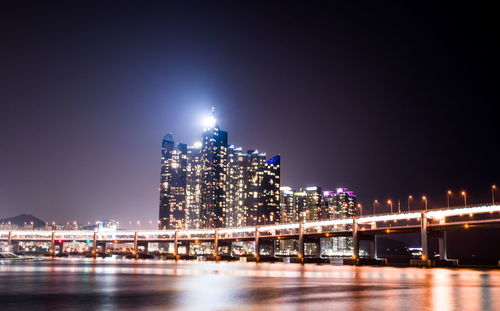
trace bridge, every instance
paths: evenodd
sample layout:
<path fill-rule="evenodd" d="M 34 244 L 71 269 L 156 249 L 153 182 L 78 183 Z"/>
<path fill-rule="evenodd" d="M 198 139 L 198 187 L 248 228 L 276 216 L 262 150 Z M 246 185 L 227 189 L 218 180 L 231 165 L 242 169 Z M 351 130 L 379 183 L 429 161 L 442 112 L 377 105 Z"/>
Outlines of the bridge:
<path fill-rule="evenodd" d="M 183 230 L 116 230 L 112 231 L 68 230 L 0 230 L 0 242 L 9 245 L 22 242 L 44 242 L 50 245 L 48 251 L 50 255 L 56 255 L 56 245 L 60 246 L 66 242 L 85 242 L 92 245 L 90 253 L 97 257 L 99 246 L 105 251 L 106 243 L 128 243 L 132 246 L 130 253 L 137 256 L 140 252 L 140 247 L 152 243 L 168 243 L 174 247 L 169 254 L 178 260 L 181 256 L 179 248 L 194 243 L 205 243 L 211 245 L 209 257 L 218 260 L 224 255 L 231 256 L 231 247 L 234 242 L 249 242 L 253 244 L 253 257 L 257 262 L 263 257 L 270 254 L 267 250 L 263 255 L 263 244 L 268 246 L 277 240 L 298 240 L 298 250 L 282 256 L 295 258 L 304 264 L 306 257 L 319 257 L 319 251 L 315 254 L 305 254 L 304 249 L 305 243 L 311 243 L 320 248 L 319 239 L 329 237 L 352 237 L 352 257 L 345 263 L 360 264 L 377 260 L 375 236 L 400 233 L 420 232 L 422 252 L 421 258 L 413 261 L 415 265 L 429 266 L 433 264 L 429 252 L 429 237 L 437 238 L 439 242 L 439 260 L 446 261 L 446 232 L 452 230 L 489 227 L 500 227 L 500 205 L 492 204 L 480 204 L 482 205 L 455 207 L 443 209 L 421 210 L 388 214 L 381 214 L 339 219 L 249 227 Z M 368 250 L 360 256 L 360 241 L 368 241 Z"/>

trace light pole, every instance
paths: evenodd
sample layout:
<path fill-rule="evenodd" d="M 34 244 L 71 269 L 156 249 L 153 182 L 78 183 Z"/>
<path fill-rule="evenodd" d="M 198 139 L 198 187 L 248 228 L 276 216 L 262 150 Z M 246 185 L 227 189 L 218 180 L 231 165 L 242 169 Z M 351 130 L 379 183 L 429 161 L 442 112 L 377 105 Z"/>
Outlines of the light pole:
<path fill-rule="evenodd" d="M 389 199 L 387 202 L 387 204 L 391 205 L 390 206 L 391 214 L 393 213 L 393 207 L 392 200 Z"/>
<path fill-rule="evenodd" d="M 427 212 L 428 208 L 428 200 L 426 196 L 424 196 L 426 195 L 422 196 L 422 200 L 424 201 L 425 205 L 425 209 Z"/>
<path fill-rule="evenodd" d="M 378 200 L 375 199 L 373 203 L 373 210 L 374 216 L 376 213 L 376 205 L 378 204 Z"/>
<path fill-rule="evenodd" d="M 362 204 L 361 203 L 357 203 L 359 204 L 357 205 L 359 210 L 360 210 L 360 216 L 364 215 L 362 213 Z"/>
<path fill-rule="evenodd" d="M 447 207 L 450 208 L 450 197 L 452 193 L 451 189 L 450 191 L 449 189 L 447 192 Z"/>
<path fill-rule="evenodd" d="M 408 211 L 411 211 L 411 202 L 413 198 L 412 195 L 409 195 L 408 198 Z"/>
<path fill-rule="evenodd" d="M 492 204 L 495 205 L 495 195 L 496 185 L 492 185 L 491 189 L 492 195 Z"/>
<path fill-rule="evenodd" d="M 461 194 L 464 198 L 464 205 L 466 208 L 467 204 L 467 195 L 465 191 L 462 191 Z"/>

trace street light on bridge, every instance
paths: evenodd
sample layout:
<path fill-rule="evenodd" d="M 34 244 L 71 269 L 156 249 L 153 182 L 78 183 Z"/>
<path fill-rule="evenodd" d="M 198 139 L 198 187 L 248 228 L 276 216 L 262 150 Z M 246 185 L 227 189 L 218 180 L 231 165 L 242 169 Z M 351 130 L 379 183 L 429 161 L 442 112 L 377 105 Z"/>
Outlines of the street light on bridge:
<path fill-rule="evenodd" d="M 450 190 L 448 190 L 447 193 L 447 207 L 450 208 L 450 196 L 452 195 L 452 191 Z"/>
<path fill-rule="evenodd" d="M 496 185 L 492 185 L 491 189 L 492 195 L 492 203 L 494 206 L 495 202 L 495 195 Z"/>
<path fill-rule="evenodd" d="M 411 211 L 411 207 L 410 207 L 412 199 L 413 199 L 412 195 L 409 195 L 408 198 L 408 211 L 410 212 Z"/>
<path fill-rule="evenodd" d="M 424 196 L 426 195 L 422 196 L 422 200 L 424 201 L 425 205 L 425 209 L 427 212 L 428 208 L 428 200 L 426 196 Z"/>
<path fill-rule="evenodd" d="M 461 194 L 464 198 L 464 205 L 466 208 L 467 204 L 467 195 L 465 191 L 462 191 Z"/>
<path fill-rule="evenodd" d="M 357 206 L 360 211 L 360 216 L 362 216 L 362 204 L 360 203 L 359 202 Z"/>
<path fill-rule="evenodd" d="M 393 211 L 393 204 L 392 200 L 389 199 L 387 202 L 387 204 L 389 204 L 391 212 L 392 215 Z"/>
<path fill-rule="evenodd" d="M 376 213 L 376 205 L 378 204 L 378 200 L 375 199 L 373 203 L 373 210 L 374 216 Z"/>

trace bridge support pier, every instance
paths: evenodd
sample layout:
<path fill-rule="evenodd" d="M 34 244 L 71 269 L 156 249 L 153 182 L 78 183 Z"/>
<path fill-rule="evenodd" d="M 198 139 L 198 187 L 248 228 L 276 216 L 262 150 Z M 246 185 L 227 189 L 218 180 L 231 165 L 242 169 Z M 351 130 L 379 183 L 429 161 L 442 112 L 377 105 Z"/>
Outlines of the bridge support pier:
<path fill-rule="evenodd" d="M 213 254 L 215 262 L 216 261 L 218 261 L 220 257 L 219 256 L 219 233 L 218 229 L 215 229 L 214 240 L 214 249 Z"/>
<path fill-rule="evenodd" d="M 138 257 L 138 233 L 136 232 L 134 232 L 134 236 L 133 249 L 134 247 L 133 251 L 136 258 Z"/>
<path fill-rule="evenodd" d="M 10 230 L 8 233 L 7 247 L 10 247 L 12 244 L 12 233 Z"/>
<path fill-rule="evenodd" d="M 367 238 L 368 244 L 368 258 L 373 259 L 377 259 L 377 248 L 376 239 L 376 235 L 373 235 L 373 236 L 368 239 Z"/>
<path fill-rule="evenodd" d="M 53 257 L 54 255 L 55 257 L 55 232 L 52 232 L 51 235 L 50 247 L 49 251 L 49 255 Z"/>
<path fill-rule="evenodd" d="M 421 229 L 420 227 L 421 234 L 421 238 L 422 256 L 422 260 L 429 260 L 428 238 L 428 234 L 427 225 L 428 224 L 426 214 L 427 213 L 423 212 L 421 214 Z"/>
<path fill-rule="evenodd" d="M 233 257 L 232 250 L 232 246 L 233 244 L 231 240 L 228 245 L 228 255 L 229 257 Z"/>
<path fill-rule="evenodd" d="M 304 264 L 304 237 L 303 222 L 301 222 L 299 226 L 299 246 L 298 257 L 300 261 L 301 264 Z"/>
<path fill-rule="evenodd" d="M 353 254 L 351 258 L 346 258 L 343 260 L 343 264 L 348 265 L 359 265 L 359 240 L 358 225 L 357 218 L 355 217 L 353 218 L 352 233 L 352 240 Z"/>
<path fill-rule="evenodd" d="M 410 265 L 415 266 L 419 266 L 428 267 L 432 265 L 432 263 L 430 259 L 429 258 L 429 251 L 428 244 L 429 240 L 428 233 L 428 223 L 427 219 L 426 212 L 422 212 L 420 216 L 421 225 L 420 229 L 421 237 L 421 242 L 422 254 L 421 259 L 414 259 L 410 260 Z"/>
<path fill-rule="evenodd" d="M 355 216 L 353 219 L 352 235 L 353 253 L 352 259 L 357 260 L 359 259 L 359 241 L 358 224 L 357 219 Z"/>
<path fill-rule="evenodd" d="M 177 260 L 179 259 L 178 250 L 178 231 L 176 230 L 174 234 L 174 239 L 173 248 L 174 246 L 173 255 L 175 260 Z"/>
<path fill-rule="evenodd" d="M 255 254 L 256 262 L 257 264 L 260 260 L 260 237 L 259 226 L 256 226 L 255 235 Z"/>
<path fill-rule="evenodd" d="M 446 232 L 444 231 L 440 233 L 438 237 L 439 251 L 439 259 L 442 260 L 447 260 L 446 241 Z"/>
<path fill-rule="evenodd" d="M 93 235 L 93 241 L 92 252 L 93 258 L 97 258 L 97 232 L 94 232 Z"/>
<path fill-rule="evenodd" d="M 446 240 L 446 231 L 441 231 L 443 232 L 437 232 L 437 236 L 439 249 L 439 260 L 434 260 L 434 266 L 443 266 L 447 267 L 452 266 L 459 266 L 459 261 L 456 259 L 448 259 L 447 257 Z"/>

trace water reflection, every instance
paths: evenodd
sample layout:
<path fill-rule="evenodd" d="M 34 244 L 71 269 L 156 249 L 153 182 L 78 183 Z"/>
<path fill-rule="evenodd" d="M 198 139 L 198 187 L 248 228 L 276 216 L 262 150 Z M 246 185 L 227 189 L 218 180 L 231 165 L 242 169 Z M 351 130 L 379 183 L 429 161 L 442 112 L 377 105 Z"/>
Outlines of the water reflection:
<path fill-rule="evenodd" d="M 141 261 L 123 260 L 60 259 L 37 263 L 0 264 L 0 292 L 1 310 L 37 310 L 41 308 L 55 310 L 83 309 L 88 310 L 254 310 L 382 310 L 386 311 L 411 309 L 420 310 L 500 310 L 500 271 L 481 271 L 469 270 L 374 267 L 349 267 L 345 266 L 237 263 Z"/>

